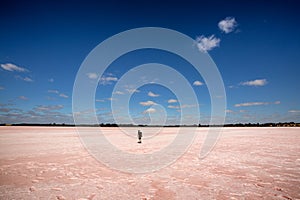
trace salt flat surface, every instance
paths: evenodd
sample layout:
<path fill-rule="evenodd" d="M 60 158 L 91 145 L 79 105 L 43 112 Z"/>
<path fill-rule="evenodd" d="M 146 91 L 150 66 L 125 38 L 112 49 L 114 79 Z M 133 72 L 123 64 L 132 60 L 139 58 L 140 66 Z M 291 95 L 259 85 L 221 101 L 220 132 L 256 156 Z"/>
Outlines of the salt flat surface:
<path fill-rule="evenodd" d="M 82 144 L 75 127 L 0 127 L 0 199 L 190 199 L 300 199 L 300 128 L 224 128 L 218 142 L 212 152 L 204 159 L 198 159 L 199 152 L 209 128 L 198 128 L 195 139 L 189 149 L 174 163 L 155 172 L 138 174 L 121 172 L 107 167 L 89 154 Z M 137 128 L 124 128 L 127 135 L 117 128 L 102 128 L 103 132 L 111 143 L 123 151 L 138 154 L 150 154 L 170 144 L 170 140 L 175 137 L 177 128 L 165 128 L 158 131 L 154 128 L 139 128 L 144 132 L 143 144 L 136 144 L 136 138 Z M 86 128 L 92 133 L 97 128 Z M 162 161 L 167 158 L 162 157 Z"/>

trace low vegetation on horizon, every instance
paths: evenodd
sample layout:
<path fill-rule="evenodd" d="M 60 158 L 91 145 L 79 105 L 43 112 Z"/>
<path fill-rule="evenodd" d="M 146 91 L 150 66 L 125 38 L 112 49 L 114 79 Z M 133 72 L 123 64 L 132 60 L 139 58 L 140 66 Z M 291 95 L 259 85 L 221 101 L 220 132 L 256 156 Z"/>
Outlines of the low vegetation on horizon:
<path fill-rule="evenodd" d="M 0 124 L 0 126 L 50 126 L 71 127 L 79 126 L 94 127 L 300 127 L 300 123 L 290 122 L 280 122 L 276 123 L 237 123 L 233 124 L 215 125 L 210 125 L 206 124 L 204 125 L 200 124 L 188 125 L 144 125 L 124 124 L 103 123 L 99 124 L 79 124 L 81 125 L 70 124 L 60 123 L 62 124 L 52 123 L 44 124 L 32 123 L 28 123 L 8 124 Z"/>

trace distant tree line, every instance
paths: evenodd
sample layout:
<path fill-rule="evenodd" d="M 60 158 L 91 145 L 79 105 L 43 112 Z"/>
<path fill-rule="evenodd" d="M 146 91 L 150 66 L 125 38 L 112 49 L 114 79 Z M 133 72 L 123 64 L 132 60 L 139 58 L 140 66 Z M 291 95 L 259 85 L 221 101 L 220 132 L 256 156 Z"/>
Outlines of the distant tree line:
<path fill-rule="evenodd" d="M 300 123 L 290 122 L 279 122 L 277 123 L 245 123 L 237 123 L 233 124 L 215 125 L 203 125 L 199 124 L 198 127 L 210 127 L 208 126 L 217 127 L 249 127 L 300 127 Z"/>
<path fill-rule="evenodd" d="M 290 122 L 280 122 L 276 123 L 237 123 L 233 124 L 215 125 L 209 125 L 205 124 L 205 125 L 200 124 L 196 125 L 197 124 L 191 125 L 145 125 L 139 124 L 141 125 L 127 124 L 119 124 L 111 123 L 91 124 L 79 124 L 81 125 L 70 124 L 60 123 L 62 124 L 52 123 L 46 123 L 42 124 L 38 123 L 26 123 L 8 124 L 2 123 L 0 126 L 49 126 L 70 127 L 80 126 L 85 127 L 300 127 L 300 123 Z"/>

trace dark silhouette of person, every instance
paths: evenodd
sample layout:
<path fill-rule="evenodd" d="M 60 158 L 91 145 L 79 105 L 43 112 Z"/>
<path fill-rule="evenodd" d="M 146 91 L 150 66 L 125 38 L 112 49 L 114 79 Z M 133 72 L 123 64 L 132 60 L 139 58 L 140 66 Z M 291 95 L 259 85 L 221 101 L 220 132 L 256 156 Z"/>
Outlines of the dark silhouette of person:
<path fill-rule="evenodd" d="M 142 140 L 142 133 L 139 129 L 138 132 L 138 143 L 142 143 L 141 138 Z"/>

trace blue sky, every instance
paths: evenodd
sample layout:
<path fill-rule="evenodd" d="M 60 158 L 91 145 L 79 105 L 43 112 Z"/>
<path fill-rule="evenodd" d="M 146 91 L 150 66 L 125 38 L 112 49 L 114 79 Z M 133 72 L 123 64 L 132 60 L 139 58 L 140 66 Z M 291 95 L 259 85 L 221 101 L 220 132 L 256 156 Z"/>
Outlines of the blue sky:
<path fill-rule="evenodd" d="M 299 62 L 300 50 L 299 3 L 295 1 L 249 1 L 245 2 L 235 1 L 128 1 L 97 2 L 93 1 L 1 1 L 0 26 L 0 123 L 73 123 L 72 102 L 72 91 L 77 72 L 86 57 L 99 43 L 120 32 L 139 27 L 161 27 L 176 30 L 194 39 L 198 50 L 208 52 L 219 70 L 223 79 L 227 98 L 226 123 L 252 123 L 300 121 L 300 97 Z M 188 110 L 191 118 L 199 118 L 202 124 L 208 123 L 210 118 L 210 97 L 204 80 L 189 64 L 171 53 L 157 50 L 146 49 L 132 52 L 122 56 L 113 62 L 101 78 L 91 72 L 87 77 L 92 81 L 100 79 L 95 101 L 99 123 L 112 123 L 111 102 L 119 99 L 112 99 L 114 87 L 124 74 L 134 67 L 146 63 L 155 62 L 169 65 L 184 75 L 196 93 L 200 104 L 180 105 L 174 93 L 167 88 L 156 84 L 147 84 L 135 91 L 128 85 L 123 85 L 123 90 L 114 91 L 120 99 L 126 93 L 133 94 L 129 103 L 129 111 L 134 123 L 150 123 L 149 113 L 153 115 L 153 119 L 161 117 L 161 113 L 166 112 L 168 124 L 180 123 L 180 108 Z M 199 107 L 201 112 L 200 118 L 193 113 L 194 107 Z M 189 124 L 189 119 L 185 119 L 185 123 Z M 129 122 L 124 118 L 124 123 Z"/>

